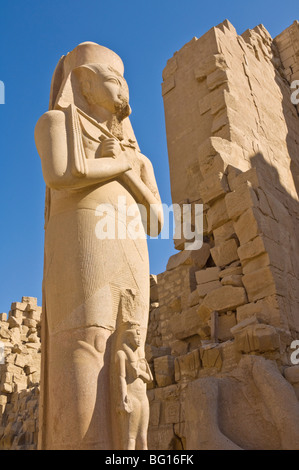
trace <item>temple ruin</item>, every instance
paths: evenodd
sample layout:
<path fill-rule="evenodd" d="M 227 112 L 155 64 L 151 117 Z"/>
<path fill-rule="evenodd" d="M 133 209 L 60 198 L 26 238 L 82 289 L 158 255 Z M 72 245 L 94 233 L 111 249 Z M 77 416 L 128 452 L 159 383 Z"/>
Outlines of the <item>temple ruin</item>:
<path fill-rule="evenodd" d="M 273 40 L 262 24 L 239 35 L 227 19 L 200 38 L 194 38 L 169 59 L 163 73 L 162 93 L 164 102 L 172 198 L 175 204 L 204 204 L 204 235 L 202 248 L 195 251 L 185 250 L 185 239 L 175 240 L 176 254 L 170 258 L 165 272 L 150 276 L 150 313 L 145 354 L 155 380 L 148 387 L 150 410 L 148 445 L 151 450 L 239 449 L 258 450 L 299 449 L 299 365 L 292 360 L 293 346 L 299 335 L 299 107 L 291 98 L 294 82 L 299 79 L 299 21 L 295 22 Z M 12 304 L 10 315 L 0 315 L 0 340 L 5 346 L 5 363 L 0 366 L 0 449 L 33 450 L 37 449 L 40 366 L 40 339 L 41 309 L 34 298 L 24 296 L 22 301 Z"/>

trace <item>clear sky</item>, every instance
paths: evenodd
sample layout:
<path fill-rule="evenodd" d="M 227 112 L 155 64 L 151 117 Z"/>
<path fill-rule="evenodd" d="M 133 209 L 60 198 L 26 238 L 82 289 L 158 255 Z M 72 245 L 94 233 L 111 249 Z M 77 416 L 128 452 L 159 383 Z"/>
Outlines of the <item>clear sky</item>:
<path fill-rule="evenodd" d="M 199 37 L 212 27 L 229 18 L 240 34 L 262 22 L 274 38 L 298 17 L 298 0 L 205 1 L 197 0 L 44 0 L 2 0 L 0 7 L 0 79 L 5 85 L 5 104 L 0 106 L 1 203 L 0 257 L 0 312 L 8 312 L 11 302 L 21 300 L 22 295 L 37 297 L 40 305 L 43 264 L 43 241 L 44 185 L 39 157 L 34 144 L 34 127 L 39 117 L 47 110 L 51 77 L 59 58 L 83 41 L 93 41 L 112 49 L 121 56 L 125 65 L 125 74 L 130 90 L 130 101 L 133 112 L 131 120 L 141 151 L 152 160 L 163 203 L 171 204 L 168 162 L 163 105 L 161 91 L 162 71 L 170 57 L 194 36 Z M 173 242 L 165 240 L 151 240 L 149 244 L 151 272 L 156 274 L 164 271 L 169 257 L 174 253 Z"/>

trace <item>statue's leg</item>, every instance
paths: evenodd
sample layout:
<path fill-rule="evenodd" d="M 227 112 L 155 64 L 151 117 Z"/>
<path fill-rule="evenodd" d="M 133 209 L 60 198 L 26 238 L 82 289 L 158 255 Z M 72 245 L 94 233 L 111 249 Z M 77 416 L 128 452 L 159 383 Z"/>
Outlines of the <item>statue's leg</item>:
<path fill-rule="evenodd" d="M 147 397 L 145 398 L 141 404 L 140 411 L 141 409 L 141 413 L 139 427 L 137 441 L 137 449 L 140 450 L 148 450 L 147 442 L 147 438 L 149 419 L 149 405 Z"/>
<path fill-rule="evenodd" d="M 136 440 L 134 438 L 130 438 L 129 436 L 127 443 L 127 447 L 126 450 L 135 450 L 136 448 Z"/>
<path fill-rule="evenodd" d="M 188 384 L 187 392 L 185 402 L 185 412 L 187 425 L 186 438 L 187 450 L 241 450 L 241 448 L 222 433 L 219 424 L 218 416 L 219 408 L 219 379 L 211 377 L 209 378 L 202 378 Z"/>
<path fill-rule="evenodd" d="M 49 380 L 48 385 L 49 401 L 47 423 L 48 443 L 47 447 L 53 449 L 68 449 L 105 450 L 111 448 L 111 437 L 109 407 L 109 344 L 108 339 L 111 335 L 111 331 L 98 327 L 90 327 L 62 332 L 54 335 L 50 339 L 51 362 L 49 364 Z"/>
<path fill-rule="evenodd" d="M 267 406 L 271 416 L 281 438 L 281 448 L 284 450 L 299 450 L 299 410 L 298 401 L 293 388 L 281 374 L 274 362 L 256 356 L 251 360 L 253 361 L 252 372 L 254 381 L 261 394 L 261 398 Z"/>
<path fill-rule="evenodd" d="M 126 450 L 135 450 L 136 448 L 136 442 L 138 435 L 139 425 L 142 411 L 140 401 L 132 395 L 132 391 L 131 390 L 129 397 L 130 400 L 132 405 L 133 410 L 128 416 L 128 426 L 127 445 Z"/>

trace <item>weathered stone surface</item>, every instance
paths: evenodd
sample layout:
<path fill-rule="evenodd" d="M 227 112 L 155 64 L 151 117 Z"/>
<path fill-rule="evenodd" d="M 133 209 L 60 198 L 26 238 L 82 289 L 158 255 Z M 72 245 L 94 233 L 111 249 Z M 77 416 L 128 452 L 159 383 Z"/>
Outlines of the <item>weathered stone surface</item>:
<path fill-rule="evenodd" d="M 284 374 L 287 380 L 292 384 L 298 384 L 299 382 L 299 366 L 294 366 L 290 367 L 289 366 L 286 370 L 285 368 Z"/>
<path fill-rule="evenodd" d="M 176 450 L 176 441 L 173 430 L 173 424 L 166 424 L 168 425 L 153 426 L 149 429 L 148 440 L 149 448 L 157 450 Z"/>
<path fill-rule="evenodd" d="M 213 230 L 213 234 L 215 242 L 216 245 L 220 244 L 228 240 L 233 237 L 235 233 L 235 229 L 234 224 L 232 221 L 228 221 L 223 225 Z"/>
<path fill-rule="evenodd" d="M 260 255 L 250 259 L 250 258 L 242 262 L 243 274 L 247 274 L 252 273 L 266 267 L 270 265 L 270 259 L 268 253 L 264 253 Z"/>
<path fill-rule="evenodd" d="M 221 279 L 228 276 L 235 275 L 241 275 L 242 273 L 242 267 L 238 264 L 241 264 L 238 262 L 236 263 L 232 263 L 229 267 L 225 267 L 224 269 L 220 271 L 219 276 Z"/>
<path fill-rule="evenodd" d="M 221 369 L 222 362 L 221 349 L 216 345 L 208 345 L 200 348 L 200 355 L 203 367 L 206 368 L 214 368 Z"/>
<path fill-rule="evenodd" d="M 184 339 L 192 336 L 196 334 L 201 325 L 201 322 L 197 312 L 199 307 L 196 305 L 188 309 L 182 310 L 182 312 L 174 315 L 173 316 L 169 326 L 175 338 L 180 339 Z"/>
<path fill-rule="evenodd" d="M 159 357 L 169 355 L 170 353 L 170 348 L 168 347 L 161 347 L 159 348 L 149 344 L 146 344 L 145 350 L 146 352 L 146 358 L 148 362 L 152 362 L 155 359 Z"/>
<path fill-rule="evenodd" d="M 254 207 L 258 207 L 258 200 L 256 195 L 251 185 L 246 182 L 238 187 L 235 191 L 228 193 L 225 198 L 226 206 L 228 215 L 232 219 L 236 219 L 244 213 L 248 209 Z"/>
<path fill-rule="evenodd" d="M 230 285 L 236 287 L 243 287 L 242 276 L 243 275 L 239 275 L 233 274 L 232 275 L 228 275 L 222 278 L 221 280 L 221 284 L 224 285 Z"/>
<path fill-rule="evenodd" d="M 197 289 L 196 289 L 190 293 L 188 298 L 187 305 L 188 307 L 192 307 L 198 304 L 199 304 L 200 298 Z"/>
<path fill-rule="evenodd" d="M 239 259 L 238 252 L 238 246 L 236 241 L 233 237 L 233 239 L 228 240 L 219 245 L 217 245 L 213 248 L 211 250 L 211 255 L 214 261 L 217 266 L 222 267 L 231 263 Z"/>
<path fill-rule="evenodd" d="M 204 267 L 210 255 L 210 247 L 208 243 L 203 243 L 201 250 L 186 250 L 176 254 L 171 257 L 168 262 L 167 266 L 167 270 L 170 271 L 182 265 L 193 265 L 200 269 Z"/>
<path fill-rule="evenodd" d="M 174 383 L 175 372 L 174 365 L 174 359 L 176 359 L 172 356 L 169 355 L 165 356 L 154 359 L 154 363 L 155 377 L 157 383 L 159 387 L 165 387 Z"/>
<path fill-rule="evenodd" d="M 224 173 L 227 167 L 232 160 L 236 159 L 238 154 L 240 150 L 237 145 L 235 145 L 227 140 L 225 140 L 215 136 L 211 137 L 210 136 L 205 140 L 201 142 L 196 155 L 198 159 L 201 174 L 205 178 L 218 173 Z"/>
<path fill-rule="evenodd" d="M 231 328 L 233 328 L 236 324 L 236 317 L 234 313 L 223 315 L 222 315 L 218 317 L 217 331 L 218 340 L 224 342 L 229 340 L 233 338 L 233 336 L 231 332 Z"/>
<path fill-rule="evenodd" d="M 218 280 L 219 276 L 220 268 L 218 267 L 213 267 L 198 271 L 195 273 L 197 284 L 203 284 L 209 282 Z"/>
<path fill-rule="evenodd" d="M 199 189 L 202 201 L 205 203 L 210 203 L 221 197 L 223 197 L 229 190 L 227 182 L 226 177 L 223 173 L 219 172 L 218 174 L 212 175 L 199 184 Z"/>
<path fill-rule="evenodd" d="M 240 260 L 244 262 L 251 259 L 256 257 L 266 252 L 264 241 L 262 237 L 258 236 L 251 241 L 239 247 L 238 252 L 238 254 L 240 258 Z"/>
<path fill-rule="evenodd" d="M 257 207 L 250 207 L 241 214 L 239 218 L 233 222 L 234 230 L 237 235 L 241 245 L 243 245 L 251 240 L 255 238 L 261 233 L 265 234 L 269 233 L 269 229 L 267 229 L 267 220 Z"/>
<path fill-rule="evenodd" d="M 189 353 L 181 356 L 175 359 L 175 378 L 176 382 L 182 382 L 191 380 L 197 378 L 201 365 L 199 350 L 196 350 Z"/>
<path fill-rule="evenodd" d="M 237 308 L 237 320 L 239 324 L 248 318 L 252 317 L 256 317 L 261 323 L 271 324 L 278 327 L 281 323 L 279 302 L 277 301 L 277 297 L 273 296 L 270 296 L 256 302 L 246 304 Z"/>
<path fill-rule="evenodd" d="M 234 333 L 235 338 L 236 342 L 236 347 L 240 352 L 245 353 L 251 353 L 256 351 L 262 353 L 269 351 L 273 351 L 278 350 L 280 346 L 279 337 L 277 333 L 275 328 L 269 325 L 257 324 L 254 324 L 247 326 Z"/>
<path fill-rule="evenodd" d="M 199 308 L 198 311 L 201 317 L 201 312 L 206 311 L 212 312 L 213 311 L 224 312 L 229 310 L 233 310 L 239 306 L 245 304 L 247 300 L 245 289 L 241 287 L 223 286 L 207 294 Z"/>
<path fill-rule="evenodd" d="M 208 228 L 208 232 L 211 233 L 212 231 L 225 224 L 229 221 L 229 216 L 227 212 L 225 200 L 226 199 L 222 198 L 214 202 L 211 206 L 207 213 Z"/>
<path fill-rule="evenodd" d="M 278 293 L 277 286 L 274 276 L 274 271 L 269 267 L 265 267 L 256 271 L 248 273 L 243 276 L 242 281 L 244 285 L 250 302 L 254 302 L 255 301 L 274 294 Z"/>
<path fill-rule="evenodd" d="M 217 281 L 213 281 L 205 283 L 198 285 L 197 290 L 197 292 L 200 298 L 201 298 L 205 297 L 208 293 L 220 288 L 221 286 L 221 284 L 218 279 Z"/>
<path fill-rule="evenodd" d="M 186 430 L 186 437 L 187 449 L 215 450 L 219 449 L 233 450 L 242 449 L 275 449 L 279 448 L 294 449 L 298 448 L 298 426 L 297 422 L 299 414 L 298 403 L 294 392 L 291 387 L 282 376 L 276 365 L 272 362 L 256 356 L 248 356 L 243 358 L 236 370 L 238 381 L 232 375 L 220 378 L 214 377 L 201 378 L 188 384 L 185 402 Z M 281 412 L 296 434 L 286 428 L 284 418 L 281 422 Z M 237 398 L 244 393 L 244 389 L 248 391 L 247 400 L 243 401 Z M 237 416 L 243 416 L 246 415 L 246 420 L 239 420 Z M 269 422 L 269 409 L 271 414 L 271 422 Z M 257 401 L 259 405 L 257 409 L 256 405 Z M 282 397 L 286 398 L 281 401 Z"/>

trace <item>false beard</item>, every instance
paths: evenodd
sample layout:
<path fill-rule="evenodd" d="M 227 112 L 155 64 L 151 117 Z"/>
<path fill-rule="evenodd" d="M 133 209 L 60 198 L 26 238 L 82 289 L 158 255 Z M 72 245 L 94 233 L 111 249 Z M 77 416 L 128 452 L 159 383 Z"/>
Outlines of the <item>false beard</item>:
<path fill-rule="evenodd" d="M 123 124 L 123 120 L 130 115 L 131 111 L 131 109 L 127 101 L 123 101 L 121 104 L 115 105 L 116 112 L 113 114 L 112 118 L 108 121 L 107 126 L 110 132 L 116 137 L 120 140 L 123 140 L 124 138 Z"/>

